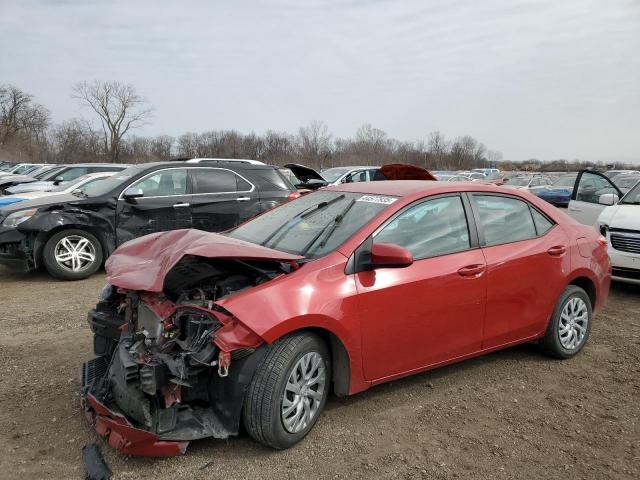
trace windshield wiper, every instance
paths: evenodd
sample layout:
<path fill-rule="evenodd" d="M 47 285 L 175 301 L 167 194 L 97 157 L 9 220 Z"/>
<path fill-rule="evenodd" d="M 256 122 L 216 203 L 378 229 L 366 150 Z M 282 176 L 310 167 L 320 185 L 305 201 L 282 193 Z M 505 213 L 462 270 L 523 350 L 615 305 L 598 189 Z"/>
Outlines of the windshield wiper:
<path fill-rule="evenodd" d="M 304 256 L 311 251 L 311 248 L 318 239 L 325 233 L 325 235 L 314 250 L 324 247 L 331 236 L 335 231 L 343 220 L 346 215 L 356 202 L 354 197 L 349 203 L 339 214 L 335 216 L 333 221 L 329 223 L 319 231 L 303 249 L 300 254 Z"/>
<path fill-rule="evenodd" d="M 299 221 L 310 216 L 316 212 L 336 202 L 345 198 L 345 194 L 342 194 L 328 201 L 324 201 L 305 209 L 286 223 L 283 224 L 271 233 L 260 245 L 270 248 L 274 248 L 280 241 L 288 231 L 292 229 L 297 223 Z M 279 234 L 278 238 L 274 241 L 270 247 L 268 247 L 268 243 L 278 235 Z"/>

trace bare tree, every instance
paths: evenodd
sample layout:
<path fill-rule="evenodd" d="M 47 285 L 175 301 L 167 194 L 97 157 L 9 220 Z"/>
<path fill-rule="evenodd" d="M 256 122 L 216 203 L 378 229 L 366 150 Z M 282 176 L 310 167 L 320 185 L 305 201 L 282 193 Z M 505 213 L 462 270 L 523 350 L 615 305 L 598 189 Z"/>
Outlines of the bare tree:
<path fill-rule="evenodd" d="M 448 144 L 445 138 L 439 131 L 435 131 L 430 133 L 428 143 L 428 151 L 429 155 L 434 163 L 436 167 L 441 168 L 445 166 L 445 162 L 447 155 L 448 151 Z"/>
<path fill-rule="evenodd" d="M 313 121 L 306 127 L 300 127 L 298 135 L 298 145 L 302 161 L 313 166 L 322 169 L 331 152 L 331 135 L 326 124 L 321 121 Z"/>
<path fill-rule="evenodd" d="M 95 81 L 91 83 L 85 81 L 77 84 L 72 88 L 72 97 L 78 100 L 93 110 L 99 117 L 103 133 L 103 140 L 104 150 L 112 162 L 117 162 L 120 155 L 122 138 L 131 130 L 146 124 L 152 113 L 152 109 L 144 98 L 137 93 L 135 87 L 130 84 L 124 84 L 116 81 L 106 82 Z"/>
<path fill-rule="evenodd" d="M 42 140 L 45 132 L 49 124 L 49 111 L 43 106 L 33 102 L 33 96 L 12 85 L 0 85 L 0 147 L 4 146 L 10 141 L 22 135 L 33 137 L 38 141 Z"/>
<path fill-rule="evenodd" d="M 52 151 L 56 161 L 67 163 L 73 163 L 97 161 L 100 155 L 101 149 L 101 140 L 99 132 L 95 131 L 87 122 L 74 118 L 52 128 L 49 133 L 50 143 Z"/>

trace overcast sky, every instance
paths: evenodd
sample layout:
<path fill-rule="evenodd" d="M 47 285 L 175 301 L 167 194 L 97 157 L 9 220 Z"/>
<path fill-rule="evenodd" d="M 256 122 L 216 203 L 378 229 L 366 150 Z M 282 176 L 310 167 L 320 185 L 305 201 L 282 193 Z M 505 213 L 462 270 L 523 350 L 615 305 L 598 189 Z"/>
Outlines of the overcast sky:
<path fill-rule="evenodd" d="M 296 132 L 299 126 L 322 119 L 336 136 L 350 136 L 365 122 L 401 140 L 418 140 L 437 129 L 449 138 L 467 134 L 504 153 L 504 159 L 567 159 L 640 161 L 640 0 L 442 0 L 378 0 L 180 1 L 0 0 L 0 83 L 12 83 L 28 91 L 51 110 L 55 121 L 90 114 L 70 99 L 70 86 L 80 80 L 118 80 L 132 83 L 156 107 L 154 120 L 139 133 L 178 135 L 185 132 L 218 129 L 262 132 L 268 129 Z"/>

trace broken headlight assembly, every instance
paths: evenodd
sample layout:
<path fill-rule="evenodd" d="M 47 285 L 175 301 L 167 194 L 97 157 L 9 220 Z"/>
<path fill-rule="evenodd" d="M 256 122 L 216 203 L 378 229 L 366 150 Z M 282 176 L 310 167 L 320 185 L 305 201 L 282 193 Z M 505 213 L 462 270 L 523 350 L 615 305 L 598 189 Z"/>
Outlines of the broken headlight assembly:
<path fill-rule="evenodd" d="M 2 226 L 6 227 L 13 228 L 27 220 L 31 218 L 37 211 L 37 209 L 30 209 L 26 210 L 22 210 L 12 213 L 6 217 L 2 224 Z"/>
<path fill-rule="evenodd" d="M 98 297 L 98 301 L 101 302 L 106 302 L 112 299 L 114 293 L 114 289 L 112 285 L 108 283 L 106 283 L 101 290 Z"/>

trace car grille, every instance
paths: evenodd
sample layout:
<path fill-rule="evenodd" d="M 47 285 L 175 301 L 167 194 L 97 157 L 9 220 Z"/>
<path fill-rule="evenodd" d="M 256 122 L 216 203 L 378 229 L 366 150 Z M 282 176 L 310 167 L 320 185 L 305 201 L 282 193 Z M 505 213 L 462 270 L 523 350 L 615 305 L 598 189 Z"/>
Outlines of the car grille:
<path fill-rule="evenodd" d="M 621 251 L 640 254 L 640 232 L 628 230 L 611 230 L 610 233 L 611 244 L 614 249 Z"/>
<path fill-rule="evenodd" d="M 612 274 L 614 277 L 630 279 L 636 280 L 640 280 L 640 270 L 638 270 L 627 268 L 618 268 L 614 267 L 612 270 Z"/>

